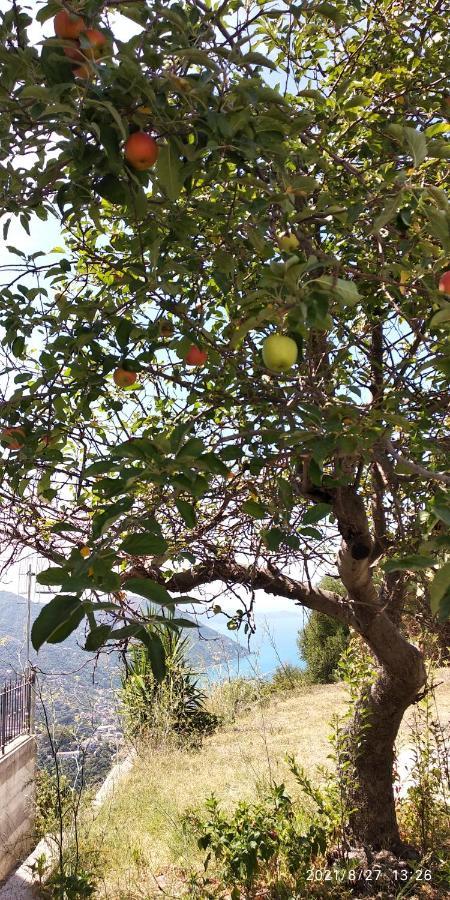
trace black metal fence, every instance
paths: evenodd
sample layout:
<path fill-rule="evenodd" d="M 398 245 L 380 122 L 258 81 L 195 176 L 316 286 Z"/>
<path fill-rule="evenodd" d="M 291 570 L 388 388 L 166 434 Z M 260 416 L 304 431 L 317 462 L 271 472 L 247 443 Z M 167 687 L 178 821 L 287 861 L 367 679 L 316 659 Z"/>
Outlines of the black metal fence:
<path fill-rule="evenodd" d="M 33 688 L 34 674 L 28 669 L 23 675 L 6 682 L 0 690 L 0 753 L 4 754 L 6 746 L 20 736 L 31 733 L 33 728 Z"/>

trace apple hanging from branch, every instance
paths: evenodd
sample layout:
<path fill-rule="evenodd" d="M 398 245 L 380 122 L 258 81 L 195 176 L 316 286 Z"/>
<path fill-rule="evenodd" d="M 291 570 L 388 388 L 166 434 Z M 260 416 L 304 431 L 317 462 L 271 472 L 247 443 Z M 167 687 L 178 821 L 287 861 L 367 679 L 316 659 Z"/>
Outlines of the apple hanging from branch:
<path fill-rule="evenodd" d="M 291 338 L 287 336 L 275 333 L 265 339 L 262 348 L 262 356 L 265 366 L 271 371 L 279 374 L 288 371 L 293 367 L 297 360 L 298 354 L 298 348 L 296 342 Z"/>

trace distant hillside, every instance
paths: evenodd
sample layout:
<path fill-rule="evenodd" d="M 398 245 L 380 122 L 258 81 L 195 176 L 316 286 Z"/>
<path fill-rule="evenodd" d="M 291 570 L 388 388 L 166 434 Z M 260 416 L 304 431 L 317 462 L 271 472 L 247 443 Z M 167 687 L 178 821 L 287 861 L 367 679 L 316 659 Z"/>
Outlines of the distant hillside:
<path fill-rule="evenodd" d="M 95 682 L 99 677 L 102 681 L 105 670 L 111 672 L 111 666 L 108 660 L 114 658 L 114 667 L 119 664 L 117 655 L 111 654 L 95 663 L 92 655 L 83 650 L 85 635 L 83 624 L 62 644 L 45 644 L 37 654 L 31 649 L 31 661 L 37 664 L 38 668 L 49 674 L 79 671 L 82 678 L 83 671 L 91 679 L 95 667 Z M 23 596 L 6 591 L 0 591 L 0 679 L 12 672 L 20 672 L 26 663 L 27 601 Z M 248 651 L 231 638 L 200 622 L 198 630 L 191 629 L 187 632 L 191 645 L 190 655 L 193 665 L 203 670 L 210 666 L 248 655 Z M 31 603 L 31 623 L 36 618 L 42 606 L 40 603 Z M 193 616 L 180 609 L 178 614 L 191 621 L 195 621 Z M 135 596 L 136 605 L 141 603 L 141 599 Z"/>

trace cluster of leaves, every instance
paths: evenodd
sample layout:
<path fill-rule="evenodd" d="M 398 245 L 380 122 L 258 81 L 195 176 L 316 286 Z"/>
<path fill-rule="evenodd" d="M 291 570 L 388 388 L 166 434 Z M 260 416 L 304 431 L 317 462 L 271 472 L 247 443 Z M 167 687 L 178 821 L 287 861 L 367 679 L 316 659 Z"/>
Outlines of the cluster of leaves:
<path fill-rule="evenodd" d="M 36 23 L 15 2 L 1 17 L 0 184 L 4 239 L 17 218 L 25 231 L 56 216 L 64 230 L 64 246 L 50 256 L 11 245 L 0 304 L 5 377 L 0 415 L 5 426 L 23 428 L 21 447 L 2 457 L 4 533 L 12 549 L 31 544 L 56 565 L 41 576 L 41 582 L 62 590 L 37 620 L 32 641 L 61 640 L 86 616 L 91 630 L 87 647 L 147 636 L 141 622 L 118 601 L 125 571 L 145 559 L 168 576 L 179 567 L 234 550 L 287 562 L 296 554 L 319 561 L 330 558 L 335 533 L 327 499 L 311 508 L 297 488 L 306 461 L 309 481 L 323 494 L 357 479 L 368 510 L 374 498 L 372 469 L 382 451 L 390 465 L 385 488 L 386 547 L 396 546 L 403 569 L 419 569 L 424 515 L 430 518 L 426 565 L 429 569 L 448 555 L 448 497 L 435 498 L 435 479 L 445 466 L 449 303 L 437 286 L 450 254 L 450 215 L 448 203 L 449 107 L 446 83 L 446 17 L 438 3 L 406 4 L 313 3 L 278 10 L 267 0 L 253 4 L 129 3 L 119 16 L 98 0 L 76 3 L 73 8 L 110 37 L 111 54 L 92 66 L 91 79 L 75 79 L 61 40 L 50 36 L 50 19 L 60 7 L 53 0 L 40 6 Z M 300 348 L 297 368 L 279 379 L 264 370 L 259 351 L 263 338 L 276 329 L 290 335 Z M 160 145 L 159 161 L 151 172 L 137 173 L 124 161 L 123 142 L 139 128 L 155 134 Z M 431 591 L 433 610 L 446 617 L 450 595 L 448 562 L 436 573 Z M 164 607 L 174 602 L 156 575 L 132 589 Z M 209 351 L 205 368 L 189 372 L 182 360 L 193 342 Z M 139 385 L 117 391 L 110 375 L 119 364 L 136 371 Z M 292 229 L 299 243 L 296 253 L 279 252 L 277 230 Z M 160 646 L 151 641 L 153 658 L 161 660 Z M 88 543 L 89 559 L 78 552 Z"/>

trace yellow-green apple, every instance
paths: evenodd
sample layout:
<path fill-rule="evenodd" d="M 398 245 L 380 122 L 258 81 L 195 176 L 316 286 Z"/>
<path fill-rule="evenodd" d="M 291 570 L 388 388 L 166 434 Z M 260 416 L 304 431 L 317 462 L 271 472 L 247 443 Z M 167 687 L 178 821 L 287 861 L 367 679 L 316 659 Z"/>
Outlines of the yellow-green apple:
<path fill-rule="evenodd" d="M 265 366 L 272 371 L 278 373 L 286 372 L 295 364 L 298 354 L 297 344 L 293 339 L 281 334 L 275 333 L 265 339 L 262 348 L 262 355 Z"/>
<path fill-rule="evenodd" d="M 292 253 L 299 248 L 299 241 L 295 234 L 291 232 L 287 231 L 285 232 L 281 232 L 277 234 L 277 240 L 279 248 L 283 251 L 288 253 Z"/>

